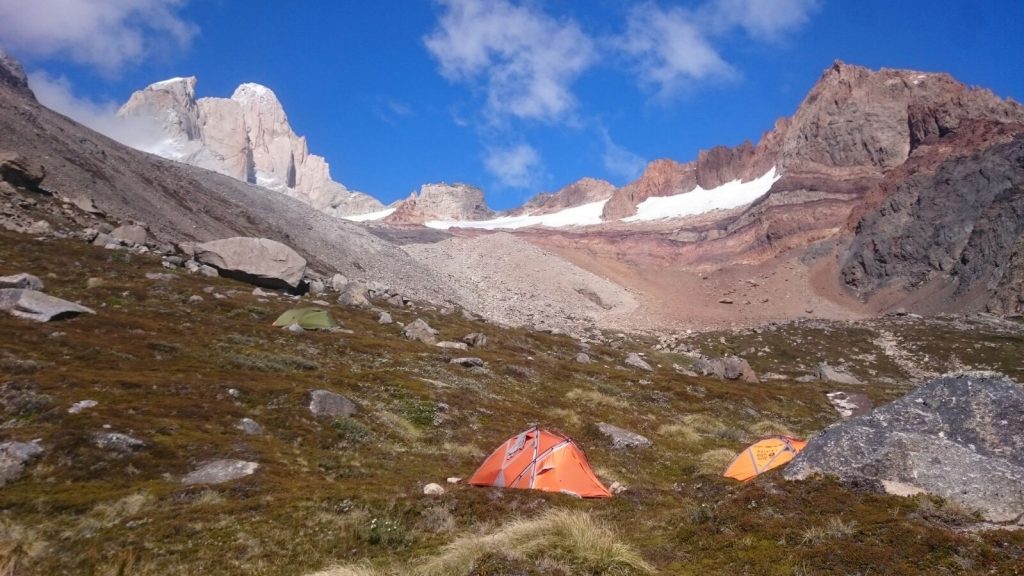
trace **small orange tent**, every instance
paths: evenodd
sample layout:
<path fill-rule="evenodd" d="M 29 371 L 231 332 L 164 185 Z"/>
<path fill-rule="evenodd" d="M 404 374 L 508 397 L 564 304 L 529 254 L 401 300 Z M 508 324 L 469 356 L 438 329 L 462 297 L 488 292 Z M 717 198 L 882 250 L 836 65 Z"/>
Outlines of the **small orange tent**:
<path fill-rule="evenodd" d="M 807 441 L 784 436 L 772 436 L 761 440 L 753 444 L 739 454 L 726 469 L 722 476 L 742 481 L 746 481 L 760 474 L 789 462 L 806 446 Z"/>
<path fill-rule="evenodd" d="M 573 440 L 562 434 L 540 429 L 534 426 L 508 439 L 486 459 L 468 481 L 470 485 L 531 489 L 565 493 L 585 498 L 604 498 L 611 497 L 609 490 L 603 486 L 591 469 L 583 452 Z"/>

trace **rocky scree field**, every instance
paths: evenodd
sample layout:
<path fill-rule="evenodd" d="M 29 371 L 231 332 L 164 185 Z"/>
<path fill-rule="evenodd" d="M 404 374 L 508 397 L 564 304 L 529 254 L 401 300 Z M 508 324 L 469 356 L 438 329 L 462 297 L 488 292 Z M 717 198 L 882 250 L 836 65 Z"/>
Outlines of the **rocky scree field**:
<path fill-rule="evenodd" d="M 315 299 L 253 294 L 249 285 L 161 268 L 159 258 L 56 239 L 0 231 L 0 275 L 29 271 L 45 281 L 46 293 L 91 307 L 97 314 L 43 324 L 0 314 L 0 441 L 36 442 L 42 451 L 0 489 L 0 575 L 336 574 L 1024 574 L 1024 533 L 979 524 L 976 513 L 926 494 L 903 499 L 821 477 L 787 483 L 776 470 L 744 485 L 722 478 L 719 473 L 738 450 L 767 433 L 811 436 L 842 418 L 825 395 L 838 389 L 863 394 L 876 405 L 903 395 L 931 373 L 962 367 L 999 370 L 1020 381 L 1024 328 L 985 316 L 934 318 L 895 317 L 860 323 L 799 322 L 749 330 L 653 337 L 609 333 L 586 345 L 567 336 L 499 327 L 421 305 L 384 308 L 398 323 L 380 325 L 378 310 L 327 305 L 344 331 L 294 333 L 270 326 L 280 312 Z M 627 488 L 610 500 L 582 501 L 564 495 L 479 488 L 445 482 L 450 477 L 466 478 L 497 444 L 533 423 L 563 431 L 579 441 L 600 479 Z M 761 384 L 689 375 L 699 356 L 742 355 L 760 376 Z M 419 318 L 439 331 L 439 340 L 459 341 L 472 332 L 487 334 L 486 347 L 451 351 L 402 338 L 402 326 Z M 258 464 L 249 476 L 217 484 L 184 484 L 184 476 L 219 458 Z M 316 389 L 342 394 L 356 406 L 351 415 L 315 416 L 309 406 Z M 615 450 L 597 429 L 602 421 L 646 436 L 650 447 Z M 811 376 L 822 361 L 856 377 L 859 384 L 826 383 Z M 465 368 L 448 362 L 466 354 L 481 358 L 483 367 Z M 629 353 L 641 353 L 651 371 L 623 364 Z M 424 495 L 427 483 L 440 484 L 444 494 Z M 582 350 L 592 362 L 576 361 Z"/>

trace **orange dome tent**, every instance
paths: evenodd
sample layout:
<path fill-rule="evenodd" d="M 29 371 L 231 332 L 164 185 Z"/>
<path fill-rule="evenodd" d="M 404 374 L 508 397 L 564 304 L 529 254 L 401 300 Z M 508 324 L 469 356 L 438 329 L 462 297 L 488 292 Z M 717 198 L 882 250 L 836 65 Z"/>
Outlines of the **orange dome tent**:
<path fill-rule="evenodd" d="M 761 440 L 753 444 L 739 454 L 726 469 L 723 476 L 743 481 L 753 478 L 760 474 L 789 462 L 806 446 L 807 441 L 784 436 L 772 436 Z"/>
<path fill-rule="evenodd" d="M 468 481 L 470 485 L 531 489 L 565 493 L 585 498 L 611 498 L 611 493 L 602 484 L 593 473 L 583 452 L 573 440 L 562 434 L 540 429 L 535 426 L 508 439 L 486 459 Z"/>

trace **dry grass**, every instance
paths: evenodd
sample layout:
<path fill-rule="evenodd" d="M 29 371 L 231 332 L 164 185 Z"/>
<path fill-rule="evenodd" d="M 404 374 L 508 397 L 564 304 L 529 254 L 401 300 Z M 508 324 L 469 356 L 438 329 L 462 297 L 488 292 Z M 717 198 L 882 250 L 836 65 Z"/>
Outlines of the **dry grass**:
<path fill-rule="evenodd" d="M 738 452 L 723 448 L 708 451 L 701 455 L 699 468 L 702 473 L 712 475 L 721 475 L 729 464 L 734 460 Z"/>
<path fill-rule="evenodd" d="M 657 435 L 675 438 L 687 443 L 695 443 L 701 441 L 701 434 L 692 426 L 684 424 L 666 424 L 660 426 L 657 430 Z"/>
<path fill-rule="evenodd" d="M 762 420 L 750 425 L 747 429 L 754 439 L 759 439 L 764 437 L 776 435 L 793 436 L 792 430 L 782 423 L 768 420 Z"/>
<path fill-rule="evenodd" d="M 614 397 L 595 390 L 576 388 L 569 391 L 565 396 L 566 400 L 570 402 L 578 402 L 587 404 L 593 406 L 617 409 L 625 409 L 629 408 L 629 403 L 619 398 Z"/>
<path fill-rule="evenodd" d="M 804 530 L 801 540 L 801 544 L 810 544 L 814 545 L 838 539 L 847 538 L 851 536 L 855 533 L 857 525 L 856 521 L 851 521 L 847 522 L 838 517 L 832 517 L 823 526 L 813 526 Z"/>
<path fill-rule="evenodd" d="M 371 566 L 365 565 L 345 566 L 333 567 L 307 576 L 386 576 L 387 573 Z"/>

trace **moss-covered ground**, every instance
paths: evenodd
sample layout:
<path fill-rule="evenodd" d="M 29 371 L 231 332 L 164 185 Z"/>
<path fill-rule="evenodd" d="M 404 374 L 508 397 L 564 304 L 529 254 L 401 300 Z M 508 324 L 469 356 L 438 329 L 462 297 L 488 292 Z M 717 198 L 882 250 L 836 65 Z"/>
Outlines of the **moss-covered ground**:
<path fill-rule="evenodd" d="M 0 488 L 0 575 L 306 574 L 329 566 L 361 563 L 399 573 L 466 534 L 481 533 L 555 509 L 580 511 L 613 531 L 659 574 L 1024 574 L 1024 532 L 966 530 L 974 520 L 971 512 L 928 497 L 897 498 L 824 479 L 788 483 L 775 471 L 743 485 L 718 476 L 720 458 L 764 434 L 783 430 L 810 437 L 839 418 L 825 397 L 827 384 L 796 381 L 822 360 L 848 367 L 866 383 L 845 390 L 866 392 L 877 404 L 897 397 L 912 387 L 912 374 L 878 347 L 879 333 L 888 334 L 923 365 L 998 369 L 1021 379 L 1024 342 L 1019 333 L 960 323 L 902 319 L 855 325 L 803 323 L 766 330 L 693 334 L 687 344 L 708 354 L 742 353 L 758 372 L 776 372 L 781 378 L 758 385 L 687 376 L 671 368 L 688 363 L 686 355 L 654 350 L 650 338 L 615 338 L 591 348 L 592 365 L 573 362 L 580 345 L 570 337 L 509 329 L 425 308 L 385 308 L 402 324 L 421 316 L 448 340 L 483 331 L 490 343 L 469 353 L 487 362 L 482 370 L 449 365 L 447 351 L 403 339 L 399 325 L 378 325 L 376 311 L 328 306 L 347 331 L 294 334 L 270 326 L 276 316 L 296 303 L 282 296 L 256 297 L 245 284 L 162 269 L 157 257 L 107 250 L 72 241 L 40 241 L 0 231 L 0 275 L 24 271 L 42 277 L 48 293 L 93 307 L 97 314 L 42 325 L 0 314 L 0 440 L 39 440 L 45 451 L 20 479 Z M 466 477 L 503 439 L 535 423 L 563 431 L 579 441 L 601 479 L 624 483 L 629 490 L 610 500 L 584 501 L 561 495 L 447 485 L 446 477 Z M 217 458 L 240 458 L 261 464 L 253 476 L 217 486 L 184 486 L 180 478 L 200 464 Z M 308 411 L 308 392 L 329 389 L 355 400 L 360 412 L 348 419 L 318 420 Z M 475 574 L 563 574 L 569 570 L 559 563 L 488 558 Z M 655 442 L 648 450 L 612 451 L 594 427 L 602 421 L 640 432 Z M 123 432 L 145 441 L 146 447 L 125 453 L 99 449 L 91 439 L 97 431 Z M 644 352 L 656 369 L 647 373 L 621 367 L 630 351 Z M 236 427 L 243 416 L 259 422 L 264 433 L 246 436 Z M 446 485 L 444 496 L 423 496 L 428 481 Z M 68 407 L 87 398 L 99 404 L 72 415 Z M 172 273 L 172 280 L 147 280 L 146 272 Z"/>

